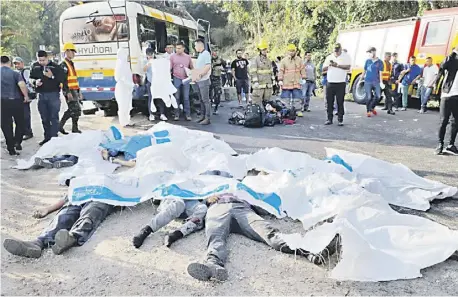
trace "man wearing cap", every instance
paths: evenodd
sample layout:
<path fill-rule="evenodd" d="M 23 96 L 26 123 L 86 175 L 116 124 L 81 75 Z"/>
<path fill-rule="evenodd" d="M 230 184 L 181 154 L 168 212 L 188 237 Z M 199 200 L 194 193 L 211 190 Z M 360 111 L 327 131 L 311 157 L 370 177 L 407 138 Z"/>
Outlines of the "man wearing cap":
<path fill-rule="evenodd" d="M 19 57 L 15 57 L 13 60 L 13 63 L 16 69 L 21 75 L 25 83 L 28 90 L 29 99 L 35 99 L 36 95 L 30 82 L 30 70 L 24 67 L 24 63 L 23 59 Z M 24 102 L 24 136 L 23 140 L 27 140 L 33 138 L 33 134 L 31 124 L 31 116 L 30 101 L 26 101 L 28 102 Z"/>
<path fill-rule="evenodd" d="M 250 64 L 249 72 L 251 77 L 251 81 L 253 89 L 252 99 L 252 103 L 259 105 L 263 110 L 263 101 L 269 99 L 272 95 L 272 88 L 274 79 L 273 74 L 272 61 L 267 57 L 268 47 L 267 42 L 263 41 L 258 45 L 259 54 Z"/>
<path fill-rule="evenodd" d="M 78 121 L 81 114 L 81 109 L 79 101 L 82 99 L 82 95 L 79 86 L 77 74 L 74 66 L 73 59 L 76 53 L 76 49 L 73 43 L 66 43 L 63 49 L 65 54 L 65 58 L 60 65 L 64 71 L 63 92 L 65 98 L 68 106 L 68 108 L 63 115 L 60 121 L 59 128 L 59 132 L 65 135 L 69 133 L 65 131 L 64 126 L 68 119 L 72 118 L 72 133 L 82 133 L 78 128 Z"/>
<path fill-rule="evenodd" d="M 346 87 L 347 73 L 351 65 L 351 59 L 348 54 L 343 52 L 341 44 L 337 43 L 334 47 L 334 52 L 326 58 L 323 67 L 323 72 L 327 73 L 326 97 L 327 103 L 327 120 L 324 125 L 331 125 L 333 122 L 333 113 L 334 101 L 337 101 L 338 117 L 338 125 L 343 127 L 344 105 L 344 100 Z"/>
<path fill-rule="evenodd" d="M 362 75 L 362 79 L 364 80 L 364 87 L 366 95 L 366 101 L 367 117 L 371 117 L 372 114 L 377 115 L 375 108 L 376 104 L 379 102 L 381 94 L 381 89 L 384 85 L 382 79 L 382 73 L 384 69 L 383 63 L 376 55 L 376 51 L 375 47 L 369 47 L 367 51 L 368 55 L 368 58 L 365 63 L 364 68 Z M 374 91 L 374 96 L 372 96 L 372 91 Z"/>
<path fill-rule="evenodd" d="M 281 61 L 278 75 L 279 85 L 282 89 L 281 98 L 284 99 L 291 99 L 291 104 L 296 110 L 297 116 L 301 117 L 303 115 L 301 111 L 303 106 L 301 83 L 302 80 L 306 79 L 305 67 L 301 59 L 297 54 L 297 47 L 293 44 L 288 44 L 287 49 L 289 54 Z"/>

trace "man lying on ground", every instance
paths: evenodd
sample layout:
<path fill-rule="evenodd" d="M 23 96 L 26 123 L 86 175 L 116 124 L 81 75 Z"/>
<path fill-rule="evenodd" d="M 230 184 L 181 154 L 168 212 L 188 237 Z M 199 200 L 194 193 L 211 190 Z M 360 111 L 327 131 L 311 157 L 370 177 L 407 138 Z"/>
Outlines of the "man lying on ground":
<path fill-rule="evenodd" d="M 34 214 L 35 217 L 43 217 L 56 209 L 59 205 L 63 206 L 51 222 L 37 238 L 32 241 L 25 241 L 13 239 L 5 239 L 3 244 L 5 249 L 10 253 L 14 255 L 32 258 L 41 258 L 42 250 L 47 247 L 52 246 L 53 253 L 57 255 L 61 254 L 72 247 L 83 245 L 92 235 L 104 219 L 109 215 L 115 211 L 116 207 L 104 203 L 93 201 L 80 205 L 72 205 L 68 203 L 68 196 L 64 196 L 66 197 L 42 213 L 39 211 Z"/>
<path fill-rule="evenodd" d="M 317 265 L 325 264 L 325 261 L 328 257 L 336 252 L 336 247 L 339 236 L 337 235 L 327 247 L 320 254 L 314 254 L 302 249 L 292 250 L 281 237 L 279 230 L 273 227 L 255 212 L 252 206 L 245 201 L 232 194 L 227 193 L 214 196 L 207 199 L 208 209 L 205 224 L 207 243 L 207 255 L 205 263 L 198 263 L 196 262 L 189 264 L 187 270 L 190 275 L 198 280 L 205 281 L 212 279 L 223 281 L 229 277 L 224 265 L 228 254 L 226 244 L 227 238 L 231 232 L 243 235 L 253 240 L 265 243 L 278 251 L 289 254 L 297 254 L 305 257 L 311 262 Z"/>

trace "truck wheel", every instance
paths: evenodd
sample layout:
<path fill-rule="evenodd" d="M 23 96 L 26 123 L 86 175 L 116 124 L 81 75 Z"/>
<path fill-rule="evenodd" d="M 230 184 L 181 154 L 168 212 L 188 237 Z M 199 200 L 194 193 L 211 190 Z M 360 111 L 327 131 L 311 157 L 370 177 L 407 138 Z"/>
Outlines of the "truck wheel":
<path fill-rule="evenodd" d="M 366 104 L 366 94 L 364 88 L 364 82 L 361 81 L 361 76 L 358 76 L 353 84 L 352 91 L 352 95 L 355 102 L 359 104 Z"/>

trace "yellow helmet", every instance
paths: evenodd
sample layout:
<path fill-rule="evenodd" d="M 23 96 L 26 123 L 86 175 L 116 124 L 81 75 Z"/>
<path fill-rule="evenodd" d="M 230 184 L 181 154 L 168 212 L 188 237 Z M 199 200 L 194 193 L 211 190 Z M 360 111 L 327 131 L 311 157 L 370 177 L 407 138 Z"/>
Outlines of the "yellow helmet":
<path fill-rule="evenodd" d="M 293 44 L 288 44 L 287 49 L 289 51 L 296 51 L 297 49 L 295 45 Z"/>
<path fill-rule="evenodd" d="M 258 45 L 259 46 L 257 46 L 259 50 L 264 50 L 268 48 L 268 46 L 267 41 L 266 43 L 263 39 Z"/>
<path fill-rule="evenodd" d="M 68 50 L 72 50 L 76 52 L 76 48 L 74 44 L 70 42 L 68 42 L 64 44 L 63 48 L 63 52 L 67 51 Z"/>

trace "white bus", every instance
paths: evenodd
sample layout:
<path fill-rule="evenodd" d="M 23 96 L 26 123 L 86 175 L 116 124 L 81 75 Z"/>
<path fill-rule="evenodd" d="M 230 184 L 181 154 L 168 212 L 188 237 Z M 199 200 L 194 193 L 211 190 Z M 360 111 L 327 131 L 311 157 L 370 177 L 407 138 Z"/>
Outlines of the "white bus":
<path fill-rule="evenodd" d="M 144 76 L 144 55 L 146 48 L 152 47 L 159 56 L 164 53 L 167 44 L 174 44 L 179 41 L 184 42 L 187 50 L 193 57 L 193 41 L 199 37 L 209 42 L 209 23 L 203 20 L 194 20 L 188 13 L 188 17 L 181 17 L 133 2 L 125 1 L 101 1 L 87 3 L 74 6 L 64 11 L 60 18 L 60 38 L 61 48 L 65 42 L 73 42 L 77 49 L 77 55 L 74 60 L 80 87 L 85 100 L 93 101 L 98 108 L 104 110 L 105 115 L 115 115 L 117 107 L 114 98 L 115 81 L 114 76 L 118 47 L 128 48 L 130 55 L 130 60 L 134 83 L 142 83 Z M 133 107 L 146 108 L 147 102 L 146 96 L 141 98 L 134 98 Z M 205 30 L 204 24 L 208 24 Z"/>

